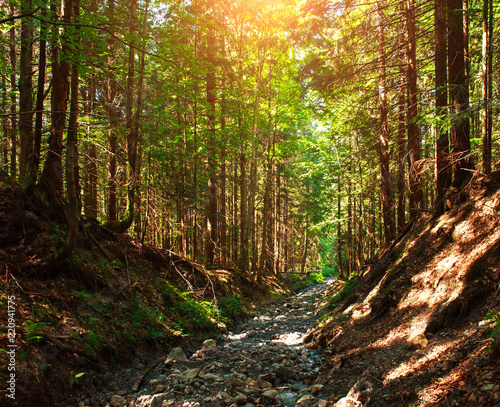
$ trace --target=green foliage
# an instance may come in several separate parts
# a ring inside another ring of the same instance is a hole
[[[24,320],[23,326],[25,330],[25,339],[27,342],[39,340],[43,338],[40,334],[44,330],[42,329],[49,325],[48,324],[44,322],[35,322],[30,320],[26,320],[25,322]]]
[[[334,309],[340,304],[347,299],[353,296],[355,288],[359,280],[357,276],[352,276],[345,284],[343,288],[335,295],[328,300],[328,309]]]
[[[494,310],[490,310],[486,315],[486,319],[488,320],[487,329],[490,335],[491,344],[490,345],[489,350],[492,351],[499,349],[500,343],[500,313]]]
[[[70,378],[70,387],[71,389],[74,385],[75,384],[79,384],[79,379],[85,375],[87,373],[85,372],[81,372],[75,375],[75,376]]]
[[[238,295],[233,297],[224,297],[218,301],[218,307],[222,318],[225,323],[231,322],[233,320],[237,319],[244,311],[244,307],[241,302],[241,297],[242,296]]]
[[[16,359],[22,362],[26,361],[29,357],[29,353],[25,351],[23,351],[16,354]]]
[[[217,307],[213,304],[207,301],[195,299],[191,297],[191,293],[183,293],[184,301],[177,303],[173,308],[175,312],[179,314],[180,318],[178,322],[182,329],[192,328],[197,329],[204,328],[215,329],[216,321],[219,317],[219,313]]]

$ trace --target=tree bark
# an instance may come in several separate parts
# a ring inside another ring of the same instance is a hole
[[[470,124],[467,116],[469,91],[467,86],[464,31],[463,8],[462,0],[447,0],[448,8],[448,62],[449,84],[449,97],[451,120],[450,137],[453,157],[453,170],[454,174],[453,187],[458,191],[469,178],[469,171],[472,167],[472,161],[470,151],[470,141],[469,137],[470,129]]]
[[[44,102],[45,96],[44,91],[45,85],[46,63],[46,49],[47,23],[42,20],[40,28],[39,62],[38,67],[38,76],[35,119],[34,140],[34,150],[33,154],[32,167],[30,171],[32,175],[30,180],[33,188],[37,180],[37,177],[40,164],[41,147],[43,127]],[[44,7],[42,10],[42,17],[45,19],[47,13]]]
[[[69,55],[70,51],[66,41],[62,44],[56,39],[52,46],[52,54],[53,58],[52,69],[52,102],[51,129],[48,142],[49,143],[47,155],[39,184],[46,195],[51,205],[56,208],[60,205],[63,192],[63,174],[62,167],[63,137],[66,125],[66,115],[69,92],[69,85],[68,81],[69,73],[69,65],[63,56]],[[70,23],[71,14],[72,10],[69,3],[72,1],[65,0],[64,15],[63,20],[66,24]],[[54,19],[57,19],[57,6],[52,2],[51,9]]]
[[[482,144],[482,169],[483,173],[487,174],[491,173],[491,140],[489,136],[488,126],[489,122],[489,84],[488,86],[489,74],[488,70],[489,64],[489,58],[491,58],[490,49],[490,43],[491,39],[489,35],[489,10],[490,0],[483,0],[482,27],[483,31],[482,36],[482,52],[481,75],[481,89],[482,93],[481,104],[481,122]]]
[[[216,94],[215,61],[214,48],[215,44],[213,31],[208,35],[207,42],[207,53],[206,57],[209,64],[206,80],[207,121],[208,138],[207,143],[207,171],[208,175],[207,188],[206,222],[205,241],[205,260],[208,267],[214,265],[215,251],[215,247],[217,239],[217,186],[216,175],[217,167],[216,130],[215,126],[216,114]]]
[[[16,74],[17,70],[16,37],[16,31],[15,26],[12,26],[9,31],[9,53],[11,69],[10,82],[10,86],[11,90],[10,95],[11,102],[10,115],[11,126],[10,131],[10,147],[11,151],[10,160],[10,174],[12,178],[15,178],[17,174],[17,139],[18,141],[17,100],[17,78]],[[14,1],[10,1],[10,16],[14,16]]]
[[[69,218],[69,232],[65,243],[56,256],[56,260],[61,260],[70,256],[76,244],[78,235],[79,207],[78,202],[76,177],[78,164],[78,152],[77,148],[78,140],[78,119],[79,79],[78,66],[74,62],[71,67],[71,91],[70,112],[67,135],[65,171]],[[80,0],[65,0],[65,7],[69,9],[73,8],[73,20],[77,24],[80,12]],[[75,36],[72,41],[73,47],[72,53],[78,53],[79,43],[79,37]]]
[[[379,150],[381,173],[382,194],[383,206],[384,231],[385,241],[389,242],[394,239],[395,229],[395,224],[393,214],[393,202],[390,179],[389,166],[389,140],[387,108],[387,89],[386,82],[385,29],[384,30],[385,21],[380,1],[376,2],[378,18],[378,45],[379,67],[379,101],[380,117]]]
[[[435,36],[435,89],[436,95],[435,99],[436,107],[437,128],[436,147],[436,196],[434,208],[436,215],[441,215],[445,210],[445,205],[444,198],[447,191],[451,184],[449,156],[449,141],[448,132],[445,123],[448,102],[447,91],[446,33],[446,4],[445,0],[436,0],[434,14]]]
[[[417,121],[418,117],[417,71],[416,68],[416,39],[415,0],[407,0],[407,31],[408,37],[407,54],[408,64],[407,68],[408,88],[408,111],[407,115],[408,133],[409,171],[410,218],[414,218],[423,206],[423,197],[420,176],[420,138],[419,129]]]
[[[26,187],[33,182],[33,175],[29,173],[33,166],[30,163],[33,159],[34,138],[33,129],[33,109],[32,86],[32,51],[34,38],[33,29],[33,22],[31,17],[24,17],[21,21],[21,40],[20,55],[19,78],[19,132],[20,144],[19,167],[19,182]],[[32,3],[30,0],[23,0],[21,3],[21,14],[31,11]]]

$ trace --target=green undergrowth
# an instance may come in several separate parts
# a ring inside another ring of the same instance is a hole
[[[312,272],[305,274],[290,274],[288,278],[292,280],[291,286],[293,291],[297,291],[308,286],[324,283],[326,277],[335,277],[335,272],[330,268],[325,268],[325,269]]]
[[[356,285],[357,285],[359,280],[358,276],[351,276],[345,283],[342,289],[333,296],[328,299],[328,303],[327,308],[329,310],[334,310],[342,303],[348,301],[353,298]]]

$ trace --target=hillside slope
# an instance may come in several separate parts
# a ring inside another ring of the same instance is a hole
[[[490,352],[492,346],[486,315],[491,310],[500,311],[500,174],[496,173],[489,177],[475,180],[469,188],[470,199],[439,218],[424,215],[397,244],[382,253],[377,260],[346,284],[336,284],[329,296],[321,329],[316,332],[315,343],[325,347],[332,356],[317,381],[326,385],[333,401],[344,396],[349,392],[365,405],[374,406],[500,406],[500,361],[497,351]]]

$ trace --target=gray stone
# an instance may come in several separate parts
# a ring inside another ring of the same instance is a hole
[[[213,339],[207,339],[209,340],[205,340],[202,345],[202,350],[204,351],[211,350],[215,350],[217,349],[217,345],[215,340]]]
[[[200,368],[196,368],[194,369],[188,369],[183,372],[180,378],[181,381],[184,382],[189,382],[195,378],[197,377],[201,370]]]
[[[144,395],[139,397],[135,402],[134,407],[162,407],[163,401],[167,400],[166,399],[166,395],[164,392],[163,394],[153,395],[154,396],[148,395]]]
[[[124,397],[117,395],[113,395],[110,400],[110,406],[113,407],[120,407],[125,405],[126,404],[126,400]]]
[[[246,403],[248,399],[247,396],[241,393],[237,393],[235,397],[234,398],[235,403],[239,405],[245,404]]]
[[[231,378],[231,385],[235,387],[240,386],[245,386],[246,382],[243,380],[235,376]]]
[[[279,392],[278,391],[274,389],[270,389],[263,392],[262,395],[264,397],[272,400],[276,400],[279,396]]]
[[[168,355],[166,360],[165,363],[172,362],[172,361],[177,362],[184,362],[188,361],[188,359],[181,347],[177,347],[172,349]]]

